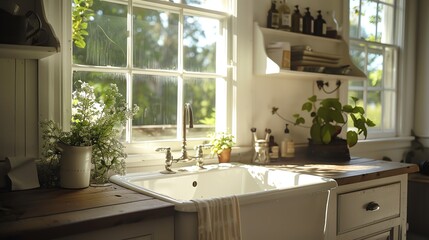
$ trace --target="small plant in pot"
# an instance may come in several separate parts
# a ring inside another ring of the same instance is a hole
[[[42,168],[51,176],[41,176],[49,182],[44,185],[59,185],[56,180],[60,179],[60,186],[68,188],[81,188],[89,186],[89,181],[83,180],[82,184],[74,185],[73,180],[63,186],[64,182],[62,178],[68,178],[67,172],[76,172],[73,168],[79,166],[69,166],[65,163],[67,157],[75,165],[78,158],[73,152],[89,151],[90,165],[91,174],[90,179],[92,184],[102,184],[108,182],[108,175],[110,171],[120,174],[125,174],[125,164],[124,160],[126,157],[122,143],[118,140],[122,127],[128,119],[139,111],[136,105],[132,108],[128,108],[125,100],[115,84],[111,84],[109,88],[104,92],[102,96],[97,97],[94,91],[94,87],[82,81],[78,81],[75,90],[72,95],[72,114],[70,127],[70,131],[64,131],[58,124],[51,120],[41,121],[43,147],[42,145],[42,158],[41,162]],[[54,174],[61,175],[59,178]],[[85,153],[87,157],[89,153]],[[47,170],[50,166],[51,170]]]
[[[212,154],[216,154],[218,157],[219,163],[231,162],[230,161],[231,151],[232,147],[235,143],[234,141],[234,137],[232,134],[225,132],[217,132],[209,135],[210,139],[211,151]]]
[[[312,124],[310,128],[309,153],[310,157],[319,159],[336,161],[341,160],[350,160],[349,148],[357,144],[359,135],[363,135],[366,140],[367,134],[367,128],[376,126],[371,120],[366,118],[364,109],[356,104],[358,99],[352,96],[353,105],[342,105],[338,98],[327,98],[319,101],[315,95],[309,98],[302,106],[302,111],[308,112],[312,119]],[[346,134],[346,139],[342,139],[338,137],[342,130],[347,123],[349,116],[353,123],[353,129],[349,129]],[[301,125],[305,124],[305,118],[299,114],[294,114],[295,125]],[[272,113],[277,114],[278,108],[273,107]]]

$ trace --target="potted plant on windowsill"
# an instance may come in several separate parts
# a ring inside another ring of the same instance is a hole
[[[232,134],[225,132],[217,132],[212,134],[208,137],[210,137],[211,153],[217,155],[219,163],[223,163],[230,162],[231,151],[232,147],[235,143],[234,141],[234,137]]]
[[[93,87],[83,81],[78,81],[75,90],[72,95],[72,113],[70,131],[63,131],[58,124],[51,120],[42,121],[41,123],[43,146],[41,165],[45,167],[45,175],[46,173],[46,166],[51,166],[49,181],[46,185],[57,185],[58,176],[51,176],[59,173],[60,186],[67,188],[81,188],[88,187],[91,178],[91,183],[99,184],[108,182],[108,175],[110,171],[120,174],[125,174],[125,165],[124,160],[127,156],[124,152],[124,147],[118,139],[121,130],[127,119],[131,118],[138,110],[138,107],[128,108],[125,100],[119,92],[117,86],[113,84],[103,92],[103,95],[97,98]],[[81,152],[81,156],[74,155]],[[48,177],[42,175],[42,179]],[[83,167],[80,171],[78,167]],[[82,159],[81,163],[77,162]],[[71,163],[67,163],[70,159]]]
[[[363,135],[366,140],[367,134],[367,127],[374,127],[375,125],[370,119],[366,118],[364,109],[356,104],[358,99],[352,96],[353,106],[348,104],[342,105],[338,98],[327,98],[322,100],[318,103],[317,97],[314,95],[307,100],[302,106],[302,111],[309,112],[312,119],[312,124],[310,128],[310,135],[308,151],[308,155],[313,158],[331,161],[346,161],[350,160],[349,148],[357,144],[359,135]],[[337,136],[341,133],[343,127],[347,125],[349,116],[353,123],[353,129],[349,129],[346,134],[346,139],[342,139]],[[305,119],[299,114],[294,114],[295,125],[301,125],[305,124]],[[276,114],[281,117],[278,113],[278,108],[273,107],[272,114]]]

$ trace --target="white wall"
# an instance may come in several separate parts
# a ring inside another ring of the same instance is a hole
[[[314,84],[312,80],[294,79],[277,79],[253,75],[253,22],[257,21],[262,26],[266,26],[266,16],[271,0],[239,0],[237,10],[238,21],[235,29],[239,37],[234,39],[238,46],[238,53],[235,58],[238,69],[233,83],[236,97],[236,113],[234,119],[239,146],[250,147],[252,140],[250,128],[256,127],[262,138],[264,128],[271,128],[278,143],[283,135],[284,122],[275,116],[271,115],[271,109],[274,105],[280,108],[279,112],[285,116],[289,116],[300,111],[301,105],[308,97],[314,93]],[[414,80],[412,75],[402,72],[407,80],[403,87],[407,89],[399,95],[400,108],[405,109],[400,122],[402,130],[398,135],[403,138],[384,141],[369,141],[351,149],[353,155],[364,156],[374,158],[389,157],[396,161],[400,161],[404,151],[408,150],[410,139],[405,138],[410,135],[413,119],[413,106]],[[62,98],[67,98],[70,86],[63,86],[62,79],[68,74],[61,71],[62,58],[61,53],[43,60],[39,64],[43,66],[39,71],[40,105],[38,111],[40,118],[52,117],[58,121],[65,116],[61,113]],[[310,6],[313,14],[320,9],[324,11],[335,10],[341,20],[343,15],[343,0],[318,1],[314,0],[301,1],[291,0],[287,2],[292,9],[295,4],[299,4],[302,13],[305,7]],[[55,0],[45,1],[48,18],[60,19],[62,6]],[[308,130],[291,126],[291,131],[297,143],[306,143],[308,136]],[[50,19],[59,37],[63,23]],[[409,49],[402,49],[401,56],[414,55],[413,51]],[[413,63],[413,59],[409,58],[403,65],[409,68]],[[63,39],[62,48],[66,49],[70,47],[67,42]],[[345,84],[341,89],[342,98],[347,89]],[[413,42],[409,40],[408,44],[413,46]],[[411,30],[411,40],[414,34]],[[408,69],[413,73],[415,69]],[[407,2],[416,2],[411,0]]]
[[[261,138],[263,135],[264,128],[271,128],[277,142],[281,141],[285,122],[277,117],[271,114],[271,109],[274,105],[280,108],[279,112],[284,116],[290,118],[295,113],[299,113],[303,102],[310,96],[317,92],[315,89],[313,81],[306,79],[280,79],[267,77],[263,77],[252,75],[251,89],[243,89],[239,90],[251,92],[251,100],[252,104],[251,113],[252,119],[251,123],[243,124],[244,129],[239,129],[239,131],[245,131],[249,134],[241,134],[247,138],[241,140],[241,144],[250,145],[251,141],[250,132],[250,127],[256,127]],[[366,141],[351,149],[351,155],[380,159],[383,157],[388,157],[395,161],[401,161],[405,151],[408,151],[410,145],[413,116],[412,107],[414,103],[412,98],[414,90],[413,77],[414,69],[408,69],[414,61],[413,57],[414,51],[412,42],[415,37],[407,35],[409,39],[405,39],[407,45],[405,49],[401,49],[401,56],[404,60],[403,61],[404,68],[399,70],[400,76],[408,80],[405,84],[399,85],[400,91],[398,95],[399,106],[398,111],[405,114],[397,119],[401,129],[398,133],[398,138]],[[302,14],[305,7],[309,6],[313,17],[319,9],[323,12],[334,10],[337,14],[339,21],[344,20],[343,1],[338,0],[322,1],[308,0],[310,1],[288,1],[289,8],[293,8],[294,4],[299,4]],[[266,20],[267,12],[270,6],[271,0],[253,0],[253,19],[261,26],[266,26]],[[299,144],[305,144],[309,135],[307,129],[291,126],[289,124],[293,138]],[[347,84],[343,84],[339,96],[342,100],[347,98]],[[408,33],[414,33],[411,28]],[[252,27],[246,24],[247,29]],[[243,36],[247,39],[252,36]],[[244,81],[244,79],[239,79],[239,81]],[[251,64],[249,61],[245,64]],[[248,112],[244,110],[242,112]]]
[[[429,23],[428,25],[429,17],[427,13],[429,9],[429,1],[420,0],[418,6],[418,18],[416,22],[417,28],[417,48],[420,53],[416,55],[417,59],[416,71],[417,77],[416,85],[415,106],[415,135],[421,137],[424,142],[426,147],[429,147],[429,130],[428,126],[429,118],[429,94],[427,94],[429,90],[429,70],[428,66],[429,58]]]

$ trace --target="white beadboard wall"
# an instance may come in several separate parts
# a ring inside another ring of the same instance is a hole
[[[11,59],[0,59],[0,112],[3,114],[0,118],[0,160],[8,156],[15,156],[38,157],[38,105],[37,88],[38,84],[37,73],[37,60]]]

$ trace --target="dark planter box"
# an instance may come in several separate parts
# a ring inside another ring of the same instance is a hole
[[[314,144],[310,138],[309,143],[307,154],[308,158],[319,161],[332,162],[345,162],[350,160],[350,154],[349,149],[347,145],[347,141],[339,138],[335,138],[328,144]]]

